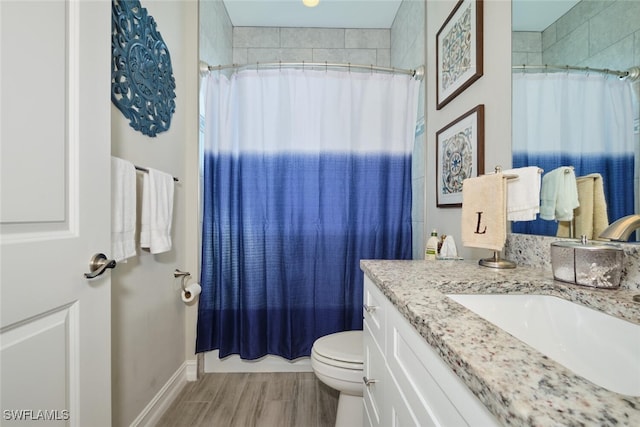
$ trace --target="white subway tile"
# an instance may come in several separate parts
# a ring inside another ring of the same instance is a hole
[[[390,30],[386,29],[345,29],[345,48],[390,48]]]
[[[276,48],[280,47],[280,29],[271,27],[233,27],[233,47],[244,48]]]
[[[281,47],[286,48],[344,48],[344,29],[310,28],[281,28]]]

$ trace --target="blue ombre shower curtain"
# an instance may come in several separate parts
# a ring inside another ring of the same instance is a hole
[[[411,259],[411,158],[417,110],[418,82],[407,76],[349,72],[302,70],[252,70],[235,73],[229,78],[213,72],[207,79],[204,153],[203,216],[201,285],[196,350],[200,352],[218,349],[221,358],[234,353],[251,360],[269,354],[291,359],[309,355],[314,339],[333,332],[362,328],[362,274],[359,259]]]
[[[558,73],[513,73],[513,167],[538,166],[548,172],[560,166],[574,166],[576,177],[598,172],[602,174],[609,219],[616,219],[635,212],[634,179],[635,157],[633,127],[634,108],[632,87],[629,82],[600,74]],[[512,232],[546,235],[557,235],[557,222],[538,219],[530,222],[517,222],[512,224]]]

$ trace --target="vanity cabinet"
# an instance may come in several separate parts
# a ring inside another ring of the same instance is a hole
[[[479,426],[486,427],[499,425],[496,419],[436,352],[382,293],[365,274],[364,283],[364,328],[363,338],[364,364],[363,368],[364,394],[364,426]]]

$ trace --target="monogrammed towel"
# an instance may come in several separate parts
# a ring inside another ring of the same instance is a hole
[[[506,180],[501,173],[497,173],[463,180],[462,222],[461,226],[462,236],[462,245],[469,247],[484,248],[496,251],[501,251],[506,240]]]

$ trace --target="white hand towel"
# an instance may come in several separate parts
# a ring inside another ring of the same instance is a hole
[[[580,206],[578,198],[577,183],[575,173],[571,167],[564,170],[564,179],[562,179],[556,202],[556,210],[555,212],[557,221],[571,221],[574,217],[574,209]]]
[[[544,175],[542,179],[541,192],[540,218],[547,220],[570,221],[573,219],[573,210],[579,206],[575,174],[572,168],[564,166],[555,169]]]
[[[117,263],[136,255],[135,240],[136,218],[136,174],[135,167],[131,162],[115,157],[111,157],[111,239],[112,243],[111,252],[111,256]]]
[[[526,167],[504,170],[502,174],[509,175],[517,175],[517,178],[507,179],[507,220],[512,221],[531,221],[536,219],[536,215],[540,212],[540,199],[541,175],[537,166]]]
[[[149,168],[149,172],[143,175],[143,188],[141,221],[140,244],[142,248],[148,248],[152,254],[156,254],[169,251],[172,245],[171,234],[174,192],[174,182],[172,176],[163,172]]]
[[[461,228],[463,245],[469,247],[485,248],[496,251],[501,251],[506,240],[506,184],[502,172],[473,178],[464,179],[462,193],[463,197],[462,210],[462,221]]]

